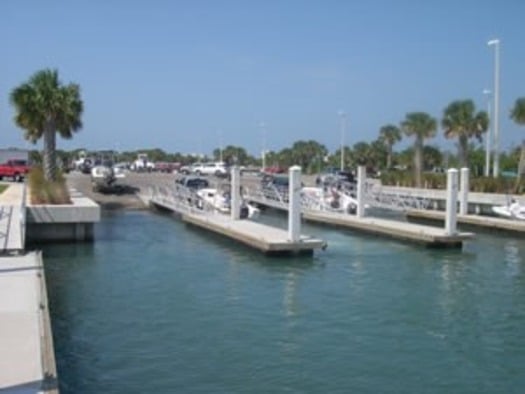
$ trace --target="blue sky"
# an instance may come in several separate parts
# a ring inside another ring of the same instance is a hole
[[[71,141],[58,140],[58,148],[67,149],[80,148],[129,150],[158,147],[170,152],[210,152],[221,144],[243,145],[250,153],[259,154],[264,136],[258,123],[264,121],[266,148],[278,150],[300,139],[316,139],[333,151],[340,145],[338,110],[345,110],[348,118],[345,142],[349,145],[375,139],[381,126],[390,123],[399,124],[407,112],[424,111],[440,119],[445,106],[455,99],[472,98],[481,110],[486,108],[486,100],[481,91],[493,85],[494,49],[486,45],[487,40],[496,37],[501,40],[501,73],[500,112],[501,146],[505,149],[525,138],[525,132],[508,119],[509,110],[517,97],[525,96],[525,30],[523,22],[525,2],[521,0],[405,1],[276,1],[135,1],[131,0],[47,1],[3,0],[0,4],[0,120],[1,146],[30,147],[12,121],[14,112],[9,103],[9,92],[41,68],[58,68],[62,82],[80,83],[85,106],[84,127]],[[448,149],[455,149],[453,142],[443,140],[441,136],[429,142]],[[412,142],[406,138],[399,148]]]

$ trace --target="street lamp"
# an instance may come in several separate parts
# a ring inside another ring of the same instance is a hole
[[[223,162],[223,149],[222,134],[222,130],[219,129],[217,132],[218,133],[219,141],[219,161],[222,162]]]
[[[340,110],[338,114],[340,118],[341,140],[340,147],[340,170],[344,172],[344,142],[345,136],[346,118],[346,114],[344,111]]]
[[[261,157],[262,167],[262,171],[264,171],[266,167],[266,136],[265,123],[261,121],[260,123],[259,121],[259,127],[261,130],[262,146]]]
[[[493,39],[487,42],[487,46],[494,46],[494,124],[494,158],[493,177],[498,177],[499,175],[499,109],[499,67],[500,69],[499,61],[500,43],[499,39]]]
[[[486,150],[485,155],[485,171],[484,173],[486,177],[490,177],[490,169],[491,147],[491,123],[492,125],[491,116],[491,99],[490,97],[492,92],[487,89],[483,89],[483,93],[487,98],[487,112],[489,121],[487,130],[486,134],[485,149]]]

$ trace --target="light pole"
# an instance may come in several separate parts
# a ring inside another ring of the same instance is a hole
[[[491,118],[491,99],[490,97],[492,92],[487,89],[483,89],[483,93],[487,98],[487,112],[489,121],[487,130],[486,134],[485,149],[486,150],[485,155],[485,168],[484,175],[488,178],[490,175],[490,170],[491,148],[491,137],[492,139],[491,131],[491,127],[492,123]]]
[[[499,175],[499,111],[499,67],[500,69],[499,61],[500,43],[499,39],[493,39],[487,42],[487,46],[494,46],[494,110],[493,114],[494,118],[494,158],[493,177],[498,177]]]
[[[223,162],[223,151],[222,134],[222,130],[219,129],[217,132],[218,133],[219,143],[219,161],[222,162]]]
[[[345,136],[346,118],[346,114],[344,111],[340,110],[338,114],[340,118],[341,140],[340,147],[340,170],[344,172],[344,142]]]
[[[266,167],[266,136],[265,123],[261,121],[260,123],[259,121],[259,126],[261,130],[262,145],[261,158],[262,167],[262,171],[264,171]]]

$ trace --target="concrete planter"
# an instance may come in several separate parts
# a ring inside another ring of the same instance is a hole
[[[26,239],[30,242],[75,242],[92,241],[94,236],[94,224],[100,221],[101,215],[100,206],[90,199],[82,196],[77,193],[72,193],[72,200],[73,204],[65,205],[34,205],[28,204],[26,208]]]

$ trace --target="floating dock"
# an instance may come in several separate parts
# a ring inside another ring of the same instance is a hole
[[[474,234],[469,232],[459,232],[454,229],[448,231],[442,228],[374,217],[369,217],[357,214],[351,214],[318,209],[311,209],[304,203],[301,210],[303,219],[312,222],[341,227],[367,233],[420,244],[428,247],[461,248],[463,241],[474,238]],[[261,206],[287,211],[288,207],[287,201],[280,195],[276,191],[272,193],[265,192],[257,188],[246,188],[245,198]],[[358,180],[364,176],[358,174]],[[359,172],[364,173],[364,169]]]
[[[467,232],[458,232],[449,236],[444,229],[435,227],[397,221],[373,217],[365,217],[359,218],[353,215],[325,212],[303,211],[303,218],[308,221],[341,227],[371,234],[384,236],[389,238],[421,244],[427,247],[444,248],[461,248],[463,241],[474,238],[474,234]]]
[[[249,220],[232,220],[227,216],[219,214],[200,215],[194,214],[182,214],[182,220],[185,222],[235,240],[250,247],[258,250],[268,255],[307,254],[312,254],[315,249],[325,248],[326,244],[324,241],[302,235],[299,240],[294,242],[289,240],[287,231],[259,223]]]
[[[501,218],[469,214],[465,215],[457,215],[457,222],[460,224],[471,227],[481,228],[490,231],[503,231],[511,233],[525,234],[525,222]],[[411,220],[421,220],[435,222],[443,222],[445,219],[445,214],[443,211],[427,210],[410,210],[406,212],[407,218]]]
[[[288,231],[249,220],[241,220],[233,215],[226,215],[218,212],[212,207],[205,205],[200,201],[195,201],[195,193],[188,189],[180,187],[151,188],[151,194],[147,199],[151,205],[162,209],[180,214],[184,222],[229,238],[269,255],[283,255],[312,254],[315,249],[326,249],[326,242],[322,240],[300,234],[300,214],[299,209],[291,218]],[[239,212],[238,198],[239,188],[232,187],[232,212]],[[236,173],[232,178],[232,185],[238,178],[238,168]]]

